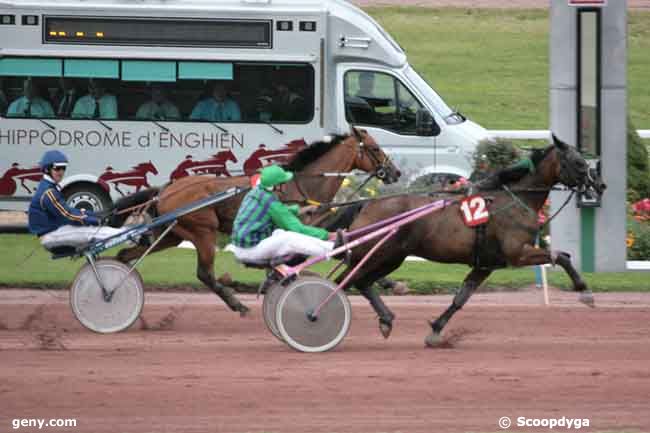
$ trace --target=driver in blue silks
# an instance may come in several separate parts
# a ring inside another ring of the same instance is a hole
[[[61,191],[60,183],[64,176],[68,163],[67,157],[61,152],[57,150],[50,150],[44,154],[39,164],[44,174],[42,179],[31,201],[28,214],[29,228],[30,232],[38,236],[43,246],[48,249],[64,246],[79,247],[85,246],[93,240],[104,239],[122,232],[124,228],[116,228],[99,226],[101,220],[92,213],[69,207],[66,203]]]

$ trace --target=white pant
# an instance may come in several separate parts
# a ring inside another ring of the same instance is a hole
[[[329,241],[325,241],[309,236],[294,232],[287,231],[280,229],[276,229],[271,236],[263,240],[255,246],[250,248],[243,248],[230,244],[225,250],[233,252],[239,261],[251,261],[256,262],[268,260],[277,257],[293,254],[298,254],[310,256],[316,256],[325,254],[333,249],[334,243]]]
[[[47,249],[64,246],[81,247],[88,245],[92,240],[101,240],[112,236],[122,232],[126,228],[115,228],[103,226],[80,226],[64,225],[53,231],[46,234],[40,238],[41,244]]]

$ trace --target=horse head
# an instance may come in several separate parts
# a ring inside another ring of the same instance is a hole
[[[584,192],[591,189],[600,195],[607,188],[597,170],[589,168],[589,165],[582,155],[576,149],[559,139],[553,134],[552,136],[554,148],[557,152],[558,156],[555,169],[559,182],[571,188],[577,188]]]
[[[230,161],[234,163],[237,163],[238,161],[235,154],[231,151],[233,150],[228,150],[223,152],[223,157],[224,155],[225,159],[224,161]]]
[[[159,174],[158,173],[158,171],[155,166],[151,161],[146,162],[148,163],[143,163],[139,165],[139,166],[145,170],[145,172],[149,172],[155,175]]]
[[[374,174],[377,178],[387,184],[397,182],[401,174],[400,170],[395,166],[390,158],[378,145],[372,136],[365,130],[351,127],[351,134],[346,140],[353,144],[356,149],[356,155],[352,168],[362,170],[366,172]]]

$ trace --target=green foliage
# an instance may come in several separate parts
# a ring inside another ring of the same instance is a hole
[[[473,173],[471,179],[473,181],[477,181],[501,169],[509,166],[517,161],[521,158],[521,150],[510,141],[502,139],[495,140],[484,140],[478,145],[472,156],[473,164]]]
[[[504,168],[512,164],[521,158],[521,151],[510,141],[503,139],[497,139],[495,140],[483,140],[477,147],[472,157],[473,161],[474,169],[478,170],[486,168],[492,171]]]
[[[650,166],[648,158],[648,152],[642,140],[636,132],[636,127],[628,120],[627,147],[627,160],[628,182],[628,201],[634,202],[642,198],[650,197]]]
[[[632,241],[632,245],[627,248],[627,255],[629,260],[650,260],[650,222],[639,222],[629,218],[628,227],[628,239]]]

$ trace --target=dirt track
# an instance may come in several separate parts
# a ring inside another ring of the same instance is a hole
[[[83,330],[71,315],[65,292],[0,291],[0,431],[10,431],[12,418],[77,418],[77,429],[52,428],[48,431],[107,432],[421,432],[498,431],[497,420],[501,417],[590,418],[590,431],[650,431],[650,411],[646,410],[650,383],[650,296],[637,294],[597,294],[598,309],[592,310],[576,303],[574,294],[552,293],[552,307],[541,307],[539,292],[479,295],[449,324],[447,349],[423,349],[422,339],[427,331],[426,321],[444,309],[451,297],[404,297],[387,299],[398,316],[393,336],[385,342],[380,336],[372,313],[364,300],[353,297],[354,318],[350,335],[335,352],[313,355],[296,353],[274,339],[265,329],[260,316],[260,304],[251,296],[244,298],[253,308],[252,318],[240,319],[228,311],[211,295],[148,294],[143,320],[125,333],[103,336]]]

